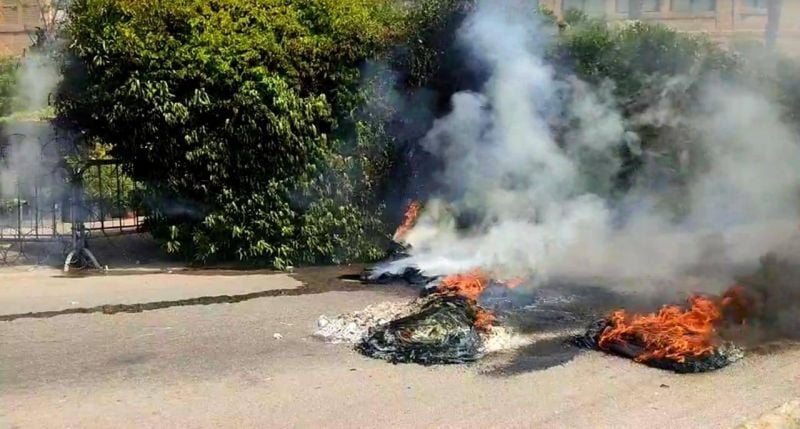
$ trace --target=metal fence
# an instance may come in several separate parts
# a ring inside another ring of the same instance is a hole
[[[41,133],[37,132],[37,139],[24,134],[14,134],[0,142],[0,263],[9,263],[9,249],[14,249],[18,259],[22,255],[27,244],[39,242],[54,242],[62,244],[63,256],[84,246],[86,238],[142,232],[145,218],[137,203],[138,185],[125,174],[123,162],[113,159],[105,159],[70,162],[61,144],[51,134],[42,138]]]

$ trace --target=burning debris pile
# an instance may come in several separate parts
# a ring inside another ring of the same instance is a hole
[[[457,295],[439,294],[430,296],[413,314],[392,321],[375,329],[362,341],[357,346],[357,350],[370,357],[382,359],[395,363],[446,364],[471,362],[481,357],[482,338],[478,330],[483,311],[471,300]]]
[[[800,274],[800,268],[778,263],[774,258],[765,258],[757,275],[742,278],[722,295],[693,295],[682,305],[666,305],[653,313],[640,314],[619,308],[591,325],[585,333],[568,341],[573,345],[621,356],[642,364],[679,373],[699,373],[721,369],[743,358],[742,339],[756,335],[763,340],[775,339],[767,335],[795,329],[796,324],[785,322],[793,317],[796,297],[787,293],[795,288],[785,285]],[[496,311],[500,311],[504,322],[530,314],[530,310],[548,310],[547,290],[554,291],[548,286],[538,291],[512,292],[524,281],[520,279],[501,281],[487,271],[476,269],[429,280],[421,292],[422,298],[409,303],[393,305],[379,317],[363,318],[362,328],[348,338],[362,354],[396,363],[445,364],[475,361],[490,351],[513,348],[528,344],[510,336],[507,329],[499,325]],[[569,286],[558,286],[555,302],[563,304],[550,309],[556,312],[567,311],[570,321],[561,317],[558,328],[565,328],[572,322],[584,323],[597,315],[593,302],[604,309],[614,295],[580,292],[573,288],[576,301],[570,300]],[[580,294],[590,297],[588,301],[578,301]],[[523,295],[530,304],[519,305]],[[517,301],[508,308],[506,300]],[[570,307],[573,303],[584,302],[576,307]]]
[[[422,207],[420,203],[416,201],[412,201],[408,206],[404,214],[402,223],[400,224],[393,235],[390,247],[388,253],[388,260],[407,258],[411,247],[406,241],[406,237],[409,232],[416,224],[421,213]],[[369,283],[383,284],[400,281],[419,286],[426,285],[435,280],[437,278],[424,275],[417,267],[411,266],[407,266],[402,268],[399,272],[377,271],[370,269],[365,270],[362,274],[362,280]]]
[[[436,279],[435,277],[429,277],[425,275],[416,267],[406,267],[397,273],[386,272],[374,273],[367,269],[362,275],[362,280],[366,282],[378,284],[385,284],[400,281],[402,281],[412,285],[422,286],[427,285]]]
[[[325,330],[344,338],[365,355],[397,363],[441,364],[470,362],[478,359],[489,351],[512,348],[524,344],[499,325],[495,311],[503,311],[504,322],[530,314],[528,307],[543,310],[544,296],[535,292],[517,296],[512,290],[523,283],[524,279],[496,280],[499,276],[483,269],[474,269],[459,273],[439,276],[419,271],[413,264],[414,259],[400,257],[366,272],[362,279],[372,283],[404,282],[415,285],[422,285],[421,298],[410,303],[394,304],[383,309],[377,307],[353,314],[349,322],[344,324],[321,319],[320,335],[325,337]],[[728,334],[736,330],[753,329],[754,325],[770,320],[763,308],[769,294],[761,283],[777,276],[775,272],[787,271],[785,267],[778,269],[775,261],[766,260],[760,274],[730,289],[721,296],[697,295],[690,297],[685,305],[666,305],[652,314],[635,314],[623,309],[619,309],[594,322],[582,336],[572,338],[571,344],[624,357],[652,367],[683,373],[709,372],[730,365],[743,357],[743,351],[731,341]],[[395,247],[407,252],[415,250],[402,241],[421,213],[421,206],[412,202],[395,236]],[[525,295],[537,303],[520,307],[518,302],[507,309],[506,298],[495,299],[498,293],[514,301]],[[569,315],[584,321],[597,315],[590,308],[581,316],[564,307]],[[563,300],[566,290],[557,295]]]
[[[740,349],[719,337],[718,329],[724,322],[742,323],[742,309],[747,307],[741,287],[733,287],[720,299],[703,296],[692,296],[689,300],[687,310],[676,305],[666,305],[654,314],[629,314],[624,310],[617,310],[607,317],[596,322],[590,327],[585,335],[576,339],[578,345],[622,356],[653,367],[670,370],[680,373],[694,373],[712,371],[726,366],[740,359],[744,355]],[[726,313],[730,313],[730,318],[726,318]]]
[[[497,326],[496,306],[481,297],[487,289],[508,291],[523,283],[522,279],[499,281],[496,273],[502,270],[476,268],[455,273],[457,267],[497,267],[497,261],[507,261],[519,252],[498,255],[487,249],[492,259],[482,256],[473,258],[472,251],[479,253],[492,246],[492,241],[448,240],[436,247],[428,240],[420,240],[419,230],[424,234],[431,216],[427,212],[423,221],[418,223],[424,207],[412,201],[393,237],[393,244],[388,261],[364,272],[362,280],[372,283],[388,283],[397,281],[424,286],[421,291],[422,299],[403,305],[384,317],[362,319],[356,315],[354,327],[343,334],[362,354],[396,363],[440,364],[469,362],[478,359],[498,342],[490,340],[508,332]],[[733,287],[721,296],[696,295],[690,297],[685,305],[667,305],[650,314],[635,314],[621,308],[593,323],[583,335],[572,340],[575,345],[624,357],[649,366],[684,373],[708,372],[722,368],[744,357],[742,349],[733,344],[728,334],[733,330],[753,332],[757,324],[770,328],[769,332],[790,331],[797,323],[786,323],[795,313],[784,308],[793,299],[774,299],[785,295],[763,285],[774,283],[786,269],[768,261],[761,271],[743,286]],[[566,260],[581,255],[576,247],[557,255]],[[505,244],[517,235],[499,234],[496,238]],[[326,321],[327,327],[321,325],[321,331],[340,325]],[[581,318],[583,323],[598,315]],[[796,290],[791,285],[781,290]],[[532,266],[530,272],[539,272]]]
[[[521,280],[502,282],[491,280],[489,275],[479,270],[437,278],[424,276],[414,268],[408,267],[400,274],[382,274],[371,277],[368,270],[362,278],[370,283],[386,283],[394,281],[405,281],[411,284],[425,285],[421,292],[421,298],[409,303],[385,303],[333,319],[322,317],[318,320],[319,329],[315,335],[331,342],[355,342],[357,350],[368,356],[396,363],[443,364],[463,363],[477,360],[488,352],[517,347],[525,343],[504,327],[495,326],[496,318],[492,312],[480,306],[476,300],[489,285],[500,285],[511,288],[521,284]],[[419,204],[411,203],[404,220],[395,234],[395,239],[401,239],[415,221],[420,209]],[[395,247],[401,246],[400,242],[395,242]]]
[[[495,329],[496,318],[494,313],[478,304],[478,300],[489,286],[512,289],[523,283],[523,278],[504,281],[493,280],[491,275],[480,269],[439,277],[427,276],[411,265],[396,273],[367,271],[363,277],[365,281],[376,283],[402,281],[416,285],[425,285],[421,292],[423,298],[406,306],[396,307],[393,313],[372,323],[352,323],[347,326],[359,326],[344,334],[362,354],[396,363],[442,364],[471,362],[479,358],[485,353],[484,341]],[[741,287],[735,287],[718,299],[705,296],[692,296],[686,309],[676,305],[665,306],[654,314],[630,314],[623,308],[592,324],[584,335],[573,340],[575,345],[619,355],[650,366],[682,373],[707,372],[727,366],[743,356],[742,351],[719,337],[716,329],[724,322],[742,323],[750,306]],[[408,207],[403,221],[394,235],[396,248],[411,249],[402,241],[422,211],[420,205],[415,202]]]
[[[493,312],[480,306],[477,301],[479,297],[488,286],[493,283],[515,286],[521,283],[517,281],[504,283],[491,280],[487,274],[480,270],[473,270],[466,273],[446,276],[440,280],[434,280],[422,291],[426,296],[414,313],[397,319],[371,331],[369,336],[358,345],[357,349],[367,356],[383,359],[396,363],[444,364],[469,362],[480,358],[487,348],[484,344],[485,339],[507,334],[507,331],[495,327],[496,318]],[[502,343],[496,339],[491,341],[492,347],[497,349]]]
[[[445,303],[437,294],[410,301],[390,301],[368,306],[362,310],[344,314],[335,317],[319,316],[317,323],[317,330],[313,335],[327,342],[337,344],[344,343],[357,345],[368,340],[368,336],[375,332],[383,330],[391,323],[399,319],[420,319],[413,317],[425,312],[421,310],[426,307],[434,307]],[[476,329],[480,337],[479,348],[480,355],[517,348],[527,345],[531,339],[519,334],[511,328],[495,324],[490,326],[485,330]],[[460,310],[459,307],[452,310]]]

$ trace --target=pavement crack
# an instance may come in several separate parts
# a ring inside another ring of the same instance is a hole
[[[206,296],[186,299],[128,304],[106,304],[93,307],[81,307],[58,310],[0,315],[0,322],[6,322],[26,318],[48,318],[65,315],[101,313],[109,315],[120,313],[137,313],[174,307],[210,305],[227,303],[231,304],[260,298],[284,296],[295,296],[319,292],[302,287],[290,289],[278,289],[235,295]]]
[[[331,292],[353,292],[367,290],[394,290],[400,293],[408,290],[401,287],[388,285],[383,287],[365,284],[346,279],[351,276],[341,276],[340,267],[326,267],[301,270],[291,275],[302,284],[298,287],[277,289],[234,295],[205,296],[193,298],[128,304],[106,304],[93,307],[76,307],[59,310],[0,315],[0,322],[8,322],[20,319],[39,319],[67,315],[100,313],[110,315],[121,313],[137,313],[174,307],[211,305],[216,304],[232,304],[260,298],[291,296],[310,295]],[[361,268],[355,267],[350,267],[351,271]]]

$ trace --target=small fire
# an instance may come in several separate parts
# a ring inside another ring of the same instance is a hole
[[[732,318],[735,323],[740,324],[744,324],[749,316],[755,314],[756,310],[753,301],[747,297],[745,287],[740,285],[735,285],[728,290],[722,297],[722,306],[726,311],[727,315]]]
[[[445,293],[452,293],[476,301],[487,286],[489,282],[489,277],[482,271],[477,269],[461,274],[455,274],[444,277],[438,286],[437,291]]]
[[[704,296],[690,296],[688,311],[676,305],[666,305],[656,313],[644,315],[640,314],[628,315],[625,310],[617,310],[609,316],[609,325],[600,336],[598,346],[602,349],[611,351],[613,344],[634,344],[642,347],[644,351],[633,359],[638,362],[644,362],[656,359],[668,359],[683,363],[687,358],[704,356],[713,352],[719,341],[716,328],[723,318],[723,312],[727,309],[732,309],[741,323],[746,315],[741,310],[748,308],[742,289],[738,287],[730,288],[720,300]]]
[[[495,315],[490,311],[479,307],[479,310],[476,316],[476,319],[474,323],[475,328],[483,332],[488,332],[491,328],[495,321]]]
[[[488,275],[479,269],[476,269],[465,273],[449,275],[442,279],[437,288],[437,293],[450,294],[454,294],[475,302],[490,282]],[[490,311],[477,306],[478,311],[474,325],[478,330],[485,332],[489,330],[495,321],[495,315]]]
[[[479,269],[475,269],[465,273],[455,274],[444,277],[440,282],[437,288],[437,293],[450,294],[454,294],[476,302],[482,293],[491,282],[491,277],[485,272]],[[475,327],[480,330],[485,332],[489,330],[495,321],[495,316],[491,311],[478,307],[479,311],[475,321]],[[509,288],[514,288],[522,284],[524,279],[515,279],[499,282]]]
[[[519,286],[523,283],[524,283],[525,279],[521,278],[515,278],[501,282],[505,286],[510,289],[513,289]]]
[[[420,213],[421,208],[421,204],[417,201],[412,201],[407,208],[404,214],[404,218],[402,223],[396,230],[393,237],[395,241],[399,241],[403,240],[405,236],[411,229],[415,224]]]

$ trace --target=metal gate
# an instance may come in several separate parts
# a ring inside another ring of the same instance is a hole
[[[88,238],[141,232],[145,218],[138,202],[140,186],[125,174],[124,163],[114,159],[71,160],[53,135],[48,133],[43,139],[40,132],[36,132],[37,138],[24,134],[11,134],[0,143],[0,264],[29,262],[26,249],[32,243],[48,242],[61,244],[62,257],[75,250]]]

